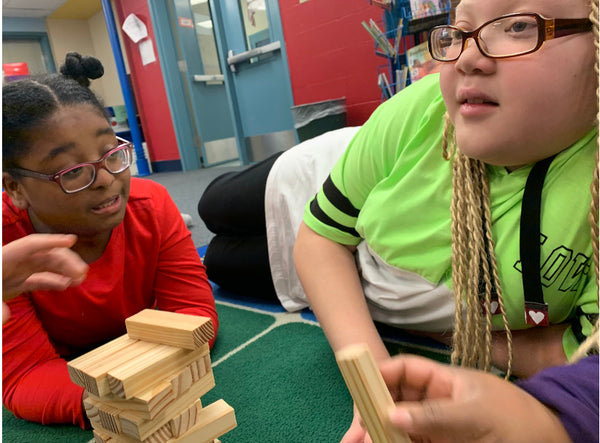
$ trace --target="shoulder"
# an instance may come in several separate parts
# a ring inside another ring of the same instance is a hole
[[[132,176],[130,184],[130,193],[129,202],[135,202],[141,200],[150,200],[158,198],[163,198],[168,195],[166,188],[162,185],[152,180],[133,177]]]
[[[2,192],[2,201],[3,205],[2,210],[3,227],[2,229],[3,245],[16,239],[27,235],[33,232],[29,218],[26,210],[21,210],[14,206],[11,199],[6,192]]]
[[[173,200],[164,186],[149,179],[134,178],[131,178],[130,193],[127,205],[127,214],[134,219],[139,220],[140,223],[157,223],[159,224],[170,223],[170,217],[179,213]]]

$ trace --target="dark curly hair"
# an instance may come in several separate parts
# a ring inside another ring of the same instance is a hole
[[[100,61],[94,57],[84,56],[74,52],[69,52],[66,57],[65,63],[60,68],[60,74],[48,74],[28,79],[8,83],[3,87],[2,98],[3,143],[2,150],[4,171],[17,166],[16,161],[28,153],[30,147],[31,135],[49,119],[59,107],[66,105],[81,104],[91,104],[103,117],[108,118],[102,102],[89,88],[90,80],[100,78],[103,74],[104,70]]]

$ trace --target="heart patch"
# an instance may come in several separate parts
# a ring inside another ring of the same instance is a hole
[[[532,310],[529,310],[528,313],[531,319],[538,325],[544,320],[545,316],[543,312],[536,311]]]

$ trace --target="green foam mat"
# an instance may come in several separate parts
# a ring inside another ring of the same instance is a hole
[[[243,443],[259,441],[272,443],[287,442],[339,441],[349,425],[352,417],[352,400],[335,361],[333,353],[318,323],[305,320],[298,314],[264,312],[239,306],[217,302],[220,324],[218,338],[211,352],[216,386],[201,398],[205,406],[221,398],[234,408],[238,426],[220,438],[225,443]],[[8,410],[3,409],[2,441],[14,443],[77,443],[90,441],[93,437],[92,433],[72,426],[44,426],[15,418]],[[403,338],[399,341],[385,340],[386,345],[393,355],[400,352],[417,353],[441,361],[447,361],[447,355],[439,350]]]
[[[65,425],[63,426],[46,426],[39,424],[30,422],[16,418],[11,412],[3,408],[2,415],[2,441],[9,443],[31,443],[35,442],[62,443],[88,443],[93,437],[92,431],[85,431],[77,427]]]
[[[268,314],[255,312],[247,309],[232,307],[217,302],[217,311],[219,318],[219,330],[217,334],[217,339],[211,351],[211,360],[214,362],[243,343],[265,330],[275,322],[275,316]]]
[[[218,399],[223,399],[234,408],[238,426],[220,438],[222,442],[329,442],[339,441],[350,423],[352,416],[352,401],[339,371],[332,352],[320,328],[312,324],[300,323],[288,323],[275,328],[259,340],[252,343],[213,368],[216,386],[202,397],[203,404],[207,405]]]

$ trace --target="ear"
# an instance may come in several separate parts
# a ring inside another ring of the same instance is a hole
[[[29,203],[26,196],[22,183],[17,179],[8,173],[4,172],[2,175],[2,183],[4,191],[8,194],[12,201],[15,206],[19,209],[24,210],[29,207]]]

